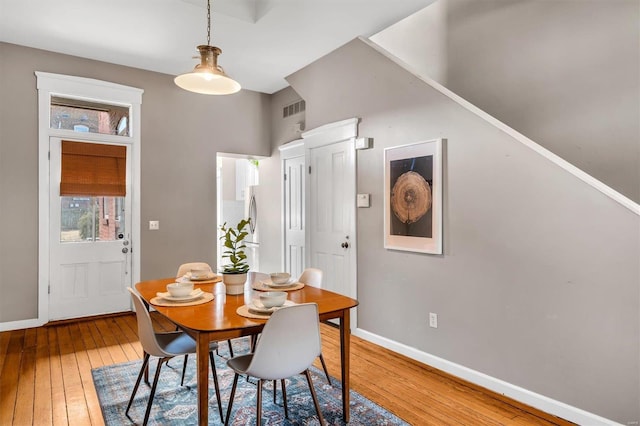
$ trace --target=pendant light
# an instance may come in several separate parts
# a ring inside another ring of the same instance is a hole
[[[240,84],[231,78],[227,76],[222,67],[217,64],[217,59],[222,51],[217,47],[210,45],[210,31],[211,23],[210,0],[207,0],[207,45],[199,45],[197,48],[200,54],[200,64],[196,65],[192,72],[179,75],[174,80],[175,84],[183,89],[193,92],[212,95],[222,95],[237,93],[241,88]]]

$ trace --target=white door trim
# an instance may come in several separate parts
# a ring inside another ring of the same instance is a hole
[[[357,126],[360,118],[352,118],[337,122],[329,123],[302,133],[302,137],[304,141],[306,150],[327,144],[329,140],[334,142],[357,137]]]
[[[355,154],[355,139],[357,136],[359,118],[352,118],[336,122],[330,123],[310,130],[301,134],[304,141],[305,153],[305,161],[308,166],[310,163],[310,153],[311,149],[338,142],[350,140],[352,142],[351,146],[354,151],[354,179],[353,186],[354,190],[353,199],[354,206],[357,189],[356,174],[357,166],[357,158]],[[349,283],[350,281],[349,296],[357,300],[357,210],[354,208],[351,223],[353,223],[353,238],[349,252],[351,265]],[[305,208],[306,212],[305,241],[306,246],[309,247],[311,239],[310,236],[310,197],[305,194]],[[351,325],[352,330],[357,327],[357,310],[353,311]],[[306,172],[305,183],[306,193],[310,188],[310,175]],[[311,250],[306,250],[305,259],[306,264],[310,266],[310,258]]]
[[[287,244],[286,231],[286,214],[288,214],[285,209],[285,189],[286,183],[283,179],[286,172],[285,169],[286,160],[306,155],[305,154],[304,140],[298,139],[282,145],[278,148],[280,153],[280,169],[281,183],[280,187],[281,203],[280,209],[285,213],[281,215],[282,243],[280,248],[281,252],[281,270],[285,271],[286,269]]]
[[[143,90],[135,88],[98,80],[41,72],[36,71],[38,95],[38,121],[39,209],[38,288],[38,317],[33,320],[21,321],[20,326],[40,326],[49,321],[49,300],[48,293],[50,266],[49,255],[50,244],[49,237],[49,175],[50,171],[49,160],[49,141],[51,137],[70,138],[78,138],[78,133],[68,130],[50,129],[50,103],[51,95],[57,95],[100,102],[130,106],[130,123],[131,135],[127,137],[89,133],[83,133],[83,139],[96,142],[130,144],[132,149],[132,174],[131,178],[132,196],[131,250],[132,274],[132,282],[140,282],[140,173],[141,107]]]

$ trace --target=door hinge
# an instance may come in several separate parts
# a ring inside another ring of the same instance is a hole
[[[48,153],[48,160],[50,160],[50,150]]]
[[[309,166],[308,169],[308,173],[311,174],[311,166]]]
[[[50,289],[51,291],[50,287],[50,283],[48,286],[48,294],[50,294]]]
[[[287,179],[287,175],[285,172],[284,177],[285,182]]]

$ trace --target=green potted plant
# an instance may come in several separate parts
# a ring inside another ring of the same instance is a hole
[[[228,259],[228,262],[222,265],[223,282],[226,287],[226,293],[232,295],[244,293],[244,287],[249,269],[249,265],[247,261],[247,257],[244,251],[246,247],[244,240],[249,233],[243,229],[250,224],[250,219],[243,219],[234,227],[227,227],[226,221],[220,228],[222,235],[219,239],[223,242],[224,250],[222,257],[224,259]]]

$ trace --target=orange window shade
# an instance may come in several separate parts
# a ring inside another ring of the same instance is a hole
[[[95,144],[78,142],[62,141],[62,147],[60,196],[126,196],[126,146]]]

